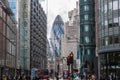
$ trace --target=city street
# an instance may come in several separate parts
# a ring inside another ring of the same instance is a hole
[[[33,80],[44,79],[57,80],[56,77],[60,80],[67,80],[72,78],[76,78],[73,80],[87,80],[88,78],[92,80],[120,80],[120,0],[0,0],[0,80],[8,80],[6,79],[13,80]]]

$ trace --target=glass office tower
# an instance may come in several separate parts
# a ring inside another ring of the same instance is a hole
[[[95,51],[95,31],[94,16],[94,1],[92,0],[80,0],[80,55],[81,69],[81,73],[86,72],[84,73],[89,72],[93,72],[94,70],[93,71],[94,67],[94,63]]]
[[[100,72],[102,76],[103,74],[107,76],[111,73],[112,73],[118,77],[118,75],[120,79],[120,0],[97,0],[98,2],[98,51],[100,59]]]

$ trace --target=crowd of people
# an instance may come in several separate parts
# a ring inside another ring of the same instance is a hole
[[[31,80],[31,78],[28,74],[27,76],[23,74],[24,75],[13,76],[15,77],[8,75],[10,76],[2,75],[2,76],[0,80]]]

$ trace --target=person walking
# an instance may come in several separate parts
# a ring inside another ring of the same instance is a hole
[[[6,75],[2,75],[2,80],[8,80]]]

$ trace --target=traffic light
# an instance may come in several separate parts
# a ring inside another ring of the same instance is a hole
[[[72,51],[69,55],[70,60],[69,58],[70,65],[71,64],[73,64],[74,60],[74,55]]]

